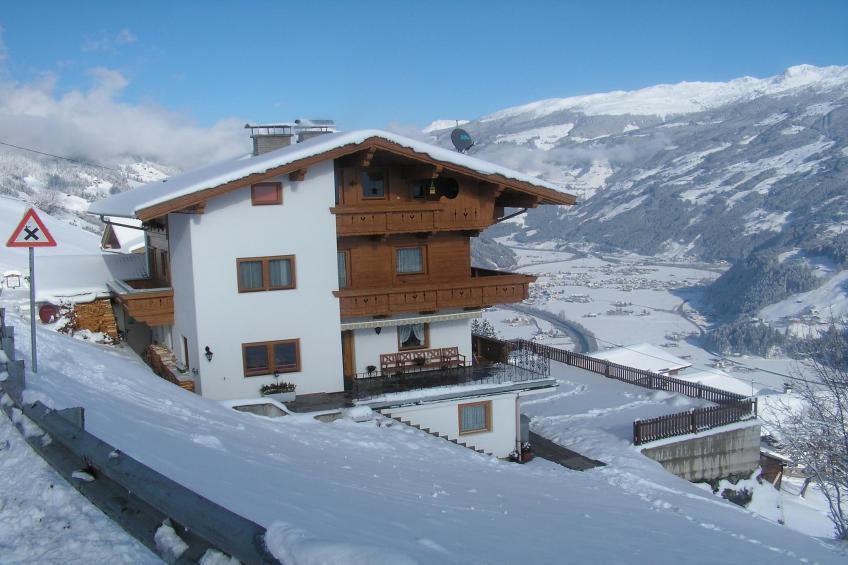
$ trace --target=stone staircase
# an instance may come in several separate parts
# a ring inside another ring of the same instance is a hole
[[[492,454],[481,449],[476,448],[476,446],[454,439],[449,438],[448,435],[421,426],[407,419],[405,419],[400,416],[392,416],[390,412],[386,411],[380,411],[381,414],[403,424],[431,435],[448,441],[455,444],[485,455],[492,455]]]

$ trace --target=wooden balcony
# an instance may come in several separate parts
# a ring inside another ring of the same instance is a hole
[[[340,290],[335,293],[340,299],[341,318],[388,315],[409,312],[421,312],[448,309],[463,309],[480,308],[495,305],[521,302],[529,297],[529,283],[536,281],[536,276],[475,269],[472,277],[465,280],[448,283],[425,283],[406,286],[374,289],[352,289]]]
[[[173,289],[169,287],[155,287],[155,283],[146,279],[135,281],[127,281],[115,280],[107,283],[108,288],[112,291],[115,298],[127,314],[137,321],[145,323],[149,326],[166,325],[172,325],[174,321]]]
[[[468,230],[475,231],[483,230],[494,222],[494,218],[485,217],[480,207],[452,207],[440,204],[413,204],[397,207],[332,207],[331,211],[336,217],[337,236],[370,235]]]

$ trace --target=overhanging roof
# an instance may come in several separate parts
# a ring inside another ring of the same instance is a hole
[[[560,191],[556,185],[511,169],[434,145],[381,130],[359,130],[350,132],[327,134],[257,156],[248,155],[207,166],[174,176],[164,181],[147,184],[93,203],[88,210],[93,214],[132,217],[148,220],[204,202],[208,199],[250,184],[309,167],[317,163],[365,150],[378,150],[440,166],[445,170],[469,176],[536,197],[540,204],[575,204],[575,196]]]

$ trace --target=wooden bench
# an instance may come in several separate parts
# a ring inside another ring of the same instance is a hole
[[[459,353],[458,347],[448,347],[424,350],[406,351],[380,355],[380,366],[382,374],[403,373],[407,368],[420,369],[429,369],[461,367],[466,365],[466,357]]]

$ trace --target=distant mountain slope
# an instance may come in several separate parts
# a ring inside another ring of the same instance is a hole
[[[767,79],[743,78],[724,83],[686,83],[656,86],[632,92],[616,92],[537,102],[503,110],[464,125],[477,142],[470,153],[546,178],[579,196],[578,205],[569,209],[544,207],[530,211],[522,224],[510,223],[497,226],[486,234],[496,236],[512,233],[517,241],[579,240],[644,254],[739,262],[737,270],[718,284],[712,304],[721,315],[736,316],[739,300],[727,300],[730,292],[750,297],[765,292],[770,300],[781,300],[793,292],[809,290],[811,278],[796,271],[805,265],[776,259],[781,253],[791,251],[801,258],[819,253],[844,265],[848,210],[848,67],[815,67],[803,65]],[[440,145],[449,146],[450,129],[430,132]],[[771,270],[762,277],[751,265],[765,265]],[[764,304],[759,301],[743,311],[752,311]],[[786,280],[799,280],[799,285],[785,285]]]
[[[819,68],[801,65],[769,79],[744,78],[725,83],[682,83],[639,90],[542,101],[498,112],[464,125],[477,142],[471,153],[516,167],[560,184],[580,196],[579,205],[571,209],[540,209],[529,212],[524,226],[533,236],[517,235],[518,240],[581,239],[649,254],[689,255],[707,259],[737,259],[776,237],[802,247],[838,234],[848,214],[848,67]],[[432,132],[439,143],[448,147],[450,129]]]

